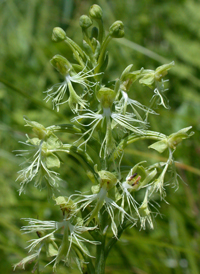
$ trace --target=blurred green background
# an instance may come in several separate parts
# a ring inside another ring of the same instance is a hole
[[[18,196],[19,182],[15,182],[21,161],[13,151],[23,147],[18,141],[25,141],[25,133],[32,134],[29,128],[24,128],[23,115],[47,126],[58,123],[67,123],[70,119],[70,112],[62,107],[59,113],[51,111],[51,103],[45,104],[43,91],[60,81],[58,73],[54,71],[49,62],[53,55],[62,54],[70,59],[71,53],[64,44],[54,44],[51,40],[52,29],[57,26],[61,27],[66,30],[68,36],[81,44],[82,34],[79,25],[79,17],[83,14],[87,14],[90,6],[95,3],[100,5],[104,12],[104,21],[106,29],[116,20],[123,20],[125,27],[125,38],[112,41],[109,46],[111,50],[109,65],[105,78],[112,80],[116,79],[128,64],[133,63],[135,71],[141,67],[153,69],[160,65],[174,60],[176,65],[169,73],[169,89],[166,94],[170,101],[170,110],[166,110],[160,107],[157,111],[161,114],[150,119],[152,129],[168,134],[188,126],[192,125],[196,135],[184,141],[175,153],[175,157],[179,163],[178,170],[185,183],[181,182],[178,190],[168,187],[167,192],[167,200],[169,204],[162,202],[160,210],[162,217],[158,216],[155,221],[155,230],[140,231],[138,226],[127,230],[110,254],[107,264],[106,273],[117,273],[155,274],[160,273],[165,274],[200,274],[200,183],[200,167],[199,163],[200,153],[200,91],[200,2],[193,0],[170,0],[166,1],[152,0],[112,0],[83,1],[73,0],[28,0],[0,0],[0,132],[0,166],[1,170],[0,177],[0,270],[2,274],[13,273],[12,265],[16,263],[28,254],[26,248],[29,236],[21,234],[20,228],[25,222],[20,219],[28,217],[54,220],[59,220],[58,211],[52,203],[48,203],[45,191],[37,191],[30,186],[25,195]],[[66,182],[67,188],[66,193],[71,193],[77,189],[86,188],[87,180],[82,169],[77,175],[78,164],[71,158],[65,157],[66,164],[62,175]],[[143,143],[138,146],[130,146],[126,152],[125,163],[132,165],[140,160],[155,161],[158,155],[151,151],[147,151],[147,145]],[[148,105],[149,88],[134,85],[133,90],[134,97],[142,103]],[[58,268],[58,274],[69,273],[79,273],[76,269],[67,270],[62,266]],[[17,269],[15,273],[31,273],[33,265],[28,265],[26,270]],[[72,137],[63,135],[62,140],[69,142]],[[51,267],[46,267],[43,273],[52,273]]]

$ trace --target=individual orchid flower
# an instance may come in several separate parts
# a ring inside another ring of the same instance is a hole
[[[49,264],[53,262],[54,262],[54,266],[52,267],[55,269],[58,263],[62,260],[65,264],[70,265],[72,261],[76,261],[76,257],[79,260],[77,253],[77,249],[81,251],[84,255],[91,257],[92,257],[84,244],[84,243],[88,243],[96,245],[100,244],[100,242],[87,239],[81,236],[82,233],[92,230],[96,229],[98,227],[91,227],[80,225],[78,224],[74,225],[68,220],[62,222],[63,228],[63,236],[61,244],[59,247],[57,255],[55,257]]]
[[[154,228],[153,224],[152,217],[151,218],[152,213],[149,208],[148,194],[148,190],[147,188],[144,199],[142,203],[139,208],[140,219],[141,225],[141,229],[145,229],[146,227],[146,222],[147,222],[152,230]]]
[[[25,221],[29,221],[27,226],[23,226],[21,230],[25,233],[36,233],[39,238],[30,240],[31,243],[28,245],[29,252],[33,252],[33,254],[27,257],[13,267],[22,266],[24,267],[26,263],[32,259],[38,259],[41,251],[44,246],[46,251],[48,257],[56,257],[47,264],[48,265],[54,262],[53,268],[55,269],[57,264],[62,260],[68,265],[70,265],[71,261],[78,259],[77,249],[87,256],[91,256],[84,243],[96,244],[100,244],[99,242],[95,241],[88,240],[81,236],[82,233],[92,230],[96,229],[96,227],[86,227],[82,225],[79,221],[73,224],[74,218],[74,214],[77,212],[76,203],[73,202],[70,197],[64,197],[60,196],[60,197],[55,198],[56,204],[60,206],[64,216],[64,220],[60,222],[52,221],[43,221],[36,219],[26,218]],[[58,238],[58,231],[60,231],[59,238]],[[60,242],[60,238],[62,239]]]
[[[30,150],[20,150],[17,156],[22,156],[27,159],[21,164],[27,166],[19,171],[19,175],[16,179],[21,181],[20,184],[21,186],[19,191],[20,195],[25,189],[26,185],[35,179],[34,186],[41,188],[42,186],[42,181],[44,181],[49,190],[57,186],[60,179],[57,172],[50,169],[53,168],[60,168],[60,162],[58,158],[54,153],[56,148],[49,147],[48,142],[41,141],[36,138],[31,139],[27,136],[28,140],[24,144],[28,146]]]
[[[112,136],[112,131],[117,125],[125,131],[129,130],[137,134],[143,134],[143,130],[131,123],[135,124],[146,123],[134,118],[136,116],[127,112],[124,114],[112,111],[112,106],[115,99],[116,94],[115,94],[114,90],[108,88],[102,87],[97,94],[97,98],[100,103],[102,109],[102,113],[98,112],[96,113],[91,110],[86,110],[86,114],[81,114],[73,118],[72,121],[76,121],[80,124],[84,126],[91,128],[85,132],[78,141],[85,136],[90,135],[86,139],[81,145],[86,144],[92,136],[97,127],[101,122],[105,121],[106,125],[106,131],[105,136],[101,144],[100,155],[104,147],[104,156],[109,155],[113,148],[115,142]],[[86,125],[78,121],[83,119],[89,119],[92,121]]]
[[[182,142],[183,139],[186,139],[190,137],[195,133],[193,132],[187,133],[192,127],[192,126],[185,128],[184,128],[175,133],[173,133],[170,135],[157,142],[156,142],[148,147],[154,149],[160,153],[164,152],[165,149],[169,148],[173,150],[175,150],[177,145]]]
[[[157,173],[156,168],[152,167],[146,168],[142,167],[144,166],[141,164],[145,162],[140,162],[134,166],[130,171],[127,176],[126,179],[123,183],[120,183],[120,187],[122,191],[121,195],[121,207],[125,209],[127,205],[128,207],[128,213],[129,211],[131,216],[136,218],[139,217],[140,219],[140,216],[138,208],[138,203],[135,199],[134,196],[134,192],[138,191],[142,188],[145,188],[151,185],[153,179],[156,175]],[[123,222],[124,219],[124,215],[122,211],[121,216]]]
[[[45,99],[47,103],[51,98],[53,105],[53,110],[56,106],[57,111],[59,111],[59,106],[67,102],[72,112],[77,113],[79,108],[84,109],[88,105],[87,101],[82,98],[85,94],[84,92],[81,96],[77,94],[72,84],[78,84],[82,86],[88,92],[97,82],[92,82],[87,79],[95,76],[99,74],[92,73],[93,69],[88,71],[85,67],[80,72],[76,73],[72,66],[67,59],[59,55],[57,55],[52,58],[51,62],[56,69],[62,74],[65,79],[64,82],[56,84],[44,92],[47,93]],[[69,91],[69,95],[67,100],[63,100],[68,90]]]
[[[76,204],[81,204],[80,208],[84,210],[90,205],[94,204],[94,207],[92,211],[86,216],[85,220],[88,225],[94,218],[98,224],[99,222],[99,214],[100,210],[104,207],[105,211],[107,211],[111,221],[111,228],[113,233],[116,238],[117,236],[117,225],[115,219],[115,211],[121,212],[128,220],[135,223],[135,219],[129,215],[126,211],[113,200],[113,197],[108,196],[112,196],[112,192],[114,188],[118,181],[116,177],[113,173],[103,170],[98,172],[100,179],[100,184],[92,188],[94,193],[90,195],[82,195],[76,194],[80,198],[79,199]]]
[[[31,126],[38,137],[30,138],[26,134],[27,141],[22,143],[29,147],[25,150],[19,150],[17,156],[22,156],[26,159],[21,165],[26,166],[22,170],[18,171],[19,175],[17,179],[21,181],[20,185],[21,185],[19,192],[21,194],[25,189],[27,184],[34,180],[35,180],[34,185],[37,187],[41,188],[44,181],[50,193],[51,193],[53,189],[57,186],[60,179],[57,172],[51,169],[60,167],[60,162],[59,158],[55,154],[56,150],[62,147],[62,142],[58,138],[53,132],[53,127],[50,129],[46,128],[42,125],[36,122],[25,119],[27,126]]]

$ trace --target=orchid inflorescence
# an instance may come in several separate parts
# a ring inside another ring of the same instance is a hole
[[[83,34],[83,43],[82,48],[68,37],[62,28],[54,28],[52,38],[55,42],[63,42],[69,45],[76,63],[71,63],[63,56],[57,55],[52,58],[51,63],[56,68],[63,78],[63,82],[55,85],[47,90],[45,100],[51,100],[54,108],[58,111],[66,106],[70,108],[74,116],[69,124],[46,127],[25,117],[26,126],[31,127],[36,136],[31,139],[27,134],[26,149],[19,151],[17,155],[24,156],[24,167],[19,173],[18,179],[21,185],[19,193],[25,192],[28,185],[33,182],[35,187],[42,189],[47,188],[49,197],[53,199],[62,212],[64,218],[60,222],[26,218],[28,225],[21,228],[24,233],[35,233],[36,239],[31,240],[28,249],[31,254],[13,267],[20,266],[24,267],[27,262],[36,261],[36,266],[39,273],[39,260],[41,252],[45,252],[54,271],[61,260],[69,267],[75,261],[81,273],[104,273],[105,261],[111,246],[112,240],[105,244],[106,237],[118,239],[125,228],[139,225],[141,229],[145,229],[147,225],[153,229],[153,218],[159,214],[159,204],[154,201],[155,197],[165,201],[167,185],[178,186],[179,175],[177,174],[173,155],[177,145],[184,139],[190,137],[193,133],[188,133],[191,127],[184,128],[168,136],[159,132],[149,130],[148,115],[158,115],[154,109],[158,104],[166,108],[168,103],[164,92],[166,91],[164,78],[173,66],[174,62],[160,66],[155,70],[143,69],[132,71],[133,65],[129,65],[116,80],[105,84],[104,77],[108,61],[107,44],[114,38],[120,38],[124,36],[124,27],[122,21],[117,21],[112,24],[107,34],[105,33],[102,17],[102,9],[97,5],[93,5],[89,11],[89,16],[85,15],[80,17],[80,24]],[[80,159],[91,182],[91,188],[85,193],[77,192],[68,197],[63,196],[59,189],[61,179],[58,170],[60,166],[59,153],[66,153]],[[148,147],[160,153],[168,150],[168,158],[166,162],[160,162],[148,165],[147,161],[140,162],[131,167],[122,168],[121,163],[124,156],[124,149],[130,144],[145,139],[156,141]],[[153,90],[150,106],[146,106],[137,101],[130,92],[131,85],[136,81],[140,84],[148,87]],[[76,139],[73,144],[64,144],[56,135],[60,132],[68,132],[73,133]],[[95,245],[97,250],[96,256],[91,255],[88,245]],[[96,158],[90,156],[88,147],[95,146]],[[93,27],[90,35],[89,30],[95,21],[98,27]],[[92,261],[96,257],[95,266]]]

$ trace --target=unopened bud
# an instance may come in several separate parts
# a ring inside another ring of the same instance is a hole
[[[122,38],[124,35],[124,25],[122,21],[117,21],[115,22],[110,26],[109,31],[109,35],[114,38]]]
[[[86,15],[82,15],[79,20],[79,23],[81,27],[86,29],[90,27],[92,24],[92,20]]]
[[[91,6],[89,12],[90,17],[94,19],[101,19],[103,14],[101,7],[98,5],[95,4]]]
[[[60,42],[64,40],[65,40],[66,36],[66,35],[65,31],[61,28],[60,27],[56,27],[53,29],[52,36],[52,40],[56,42]]]

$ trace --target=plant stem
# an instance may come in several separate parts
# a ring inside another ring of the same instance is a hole
[[[105,237],[104,235],[102,236],[101,245],[97,245],[96,250],[96,259],[95,270],[95,274],[104,274],[105,272],[105,259],[106,261],[105,254]]]
[[[104,257],[105,255],[105,261],[109,253],[112,248],[117,242],[121,236],[123,232],[127,227],[131,225],[131,223],[127,221],[126,221],[118,227],[118,232],[117,237],[112,237],[107,244],[105,248]]]

